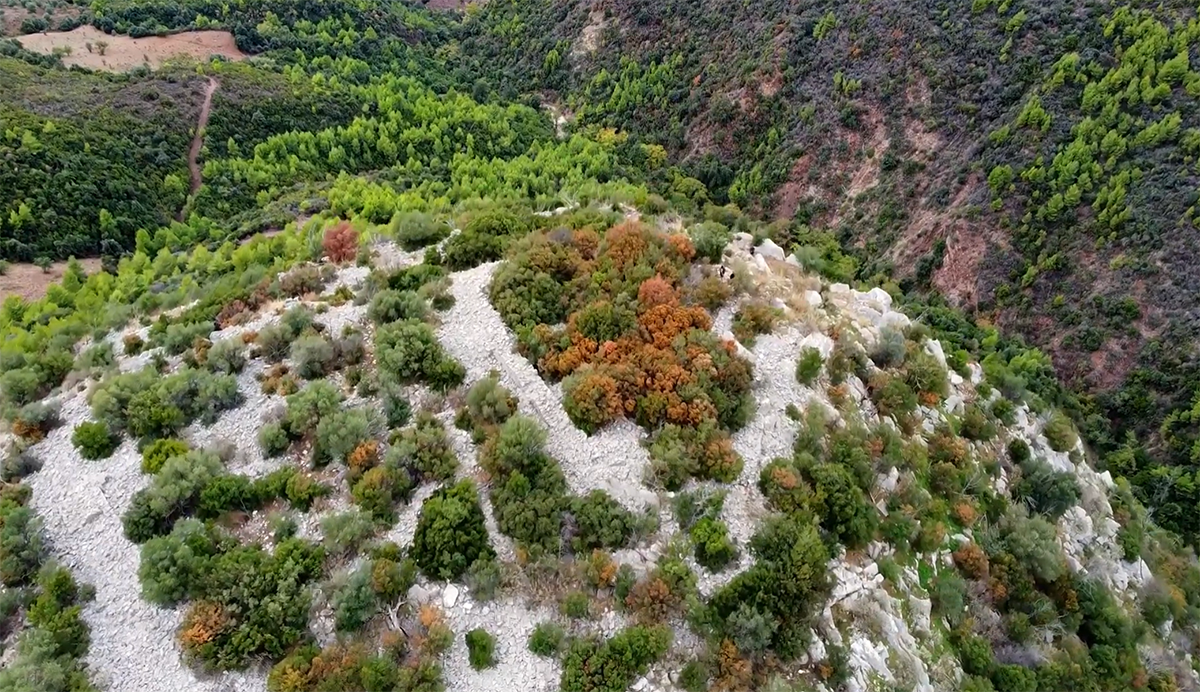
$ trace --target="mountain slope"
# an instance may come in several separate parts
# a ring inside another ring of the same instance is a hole
[[[1171,2],[1150,10],[1121,5],[1002,2],[910,4],[670,3],[629,2],[491,2],[467,23],[473,33],[462,44],[492,78],[514,90],[540,89],[572,110],[579,122],[619,127],[665,145],[715,196],[801,224],[781,232],[781,241],[803,241],[830,233],[857,263],[849,279],[895,279],[918,293],[934,288],[951,302],[1046,349],[1064,379],[1085,398],[1078,409],[1090,440],[1106,453],[1142,459],[1123,468],[1148,502],[1170,505],[1168,525],[1195,536],[1187,478],[1195,472],[1192,402],[1200,383],[1195,350],[1197,324],[1185,297],[1195,293],[1197,167],[1200,43],[1193,6]],[[506,64],[498,75],[482,65]]]

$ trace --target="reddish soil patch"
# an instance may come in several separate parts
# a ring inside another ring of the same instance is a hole
[[[791,169],[787,180],[780,188],[776,195],[775,216],[776,220],[790,220],[794,215],[801,201],[807,198],[820,196],[820,191],[808,181],[808,174],[813,162],[813,157],[811,153],[806,153],[798,158]]]
[[[237,48],[233,35],[224,31],[192,31],[163,36],[150,36],[137,39],[122,35],[108,35],[89,25],[85,25],[68,32],[51,32],[21,36],[17,40],[28,50],[49,55],[57,48],[69,48],[71,53],[62,57],[64,65],[114,72],[124,71],[143,65],[156,69],[169,59],[184,56],[203,61],[216,54],[232,60],[242,60],[248,57]],[[106,43],[104,55],[100,54],[99,43]]]
[[[951,230],[946,236],[946,251],[941,268],[933,275],[933,283],[952,303],[961,307],[975,307],[978,301],[976,286],[980,267],[987,254],[988,243],[986,235],[977,228],[972,228],[962,219],[955,221]]]
[[[12,264],[0,279],[0,302],[13,295],[17,295],[28,301],[38,300],[44,297],[49,286],[61,280],[67,268],[67,262],[57,262],[52,265],[49,272],[45,272],[35,265],[26,263]],[[96,258],[78,260],[88,274],[101,270],[101,261]]]
[[[1122,383],[1135,364],[1138,345],[1130,339],[1121,337],[1107,340],[1100,349],[1092,353],[1088,359],[1091,366],[1088,377],[1089,383],[1101,391],[1107,391],[1113,389]]]

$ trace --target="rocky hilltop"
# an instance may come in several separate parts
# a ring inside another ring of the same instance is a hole
[[[7,433],[0,575],[16,605],[6,612],[6,683],[52,664],[75,689],[150,690],[887,690],[1193,689],[1197,562],[1152,523],[1127,486],[1095,470],[1071,421],[1021,386],[1012,363],[980,362],[897,307],[883,288],[856,289],[813,274],[744,216],[722,224],[659,209],[653,200],[614,198],[533,215],[502,205],[447,215],[404,214],[391,224],[347,223],[326,212],[271,237],[123,262],[116,277],[100,272],[64,286],[77,309],[118,316],[86,333],[70,310],[39,326],[36,303],[6,317],[9,330],[26,329],[23,368],[34,368],[56,333],[76,332],[58,383],[31,386]]]

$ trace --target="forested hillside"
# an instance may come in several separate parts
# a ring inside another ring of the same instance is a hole
[[[1199,689],[1200,543],[1200,249],[1200,25],[1195,6],[1021,0],[913,3],[505,0],[466,5],[378,0],[97,0],[90,5],[37,0],[4,8],[0,58],[0,266],[100,256],[99,272],[72,261],[41,299],[5,298],[0,314],[0,644],[0,690],[494,691],[554,687],[570,692],[963,690],[1041,692]],[[26,51],[19,36],[88,25],[117,37],[186,40],[197,30],[221,31],[229,56],[99,72],[62,65],[72,49],[104,56],[108,43]]]
[[[1193,3],[1161,3],[1152,9],[1113,3],[977,1],[893,5],[817,3],[610,2],[606,3],[490,2],[472,21],[464,52],[480,66],[499,64],[497,83],[554,98],[580,122],[618,127],[663,144],[714,196],[788,222],[792,240],[840,250],[854,259],[840,268],[848,280],[896,280],[911,294],[942,298],[1043,348],[1080,399],[1074,406],[1092,442],[1163,513],[1162,521],[1193,536],[1198,530],[1196,399],[1200,392],[1192,295],[1196,295],[1197,195],[1200,190],[1200,32]]]

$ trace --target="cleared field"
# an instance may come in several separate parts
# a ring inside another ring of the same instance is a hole
[[[136,38],[120,35],[108,35],[92,26],[85,25],[68,32],[48,32],[21,36],[16,39],[28,50],[50,55],[56,49],[69,48],[70,52],[62,57],[63,63],[68,66],[77,65],[88,69],[118,72],[128,70],[144,64],[156,69],[171,58],[185,56],[203,60],[216,54],[232,60],[243,60],[248,56],[239,50],[231,33],[223,31],[198,31],[178,33],[167,36],[152,36]]]
[[[0,275],[0,303],[13,294],[30,301],[41,299],[51,284],[61,281],[67,267],[67,262],[55,262],[47,273],[35,265],[26,263],[15,263],[9,266],[3,275]],[[100,270],[101,262],[97,257],[79,260],[85,271],[89,274]]]

